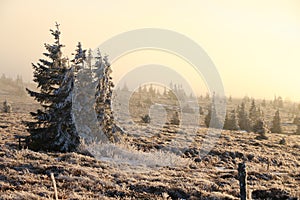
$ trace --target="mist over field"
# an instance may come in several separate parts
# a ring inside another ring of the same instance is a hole
[[[300,59],[300,4],[296,1],[275,2],[270,0],[263,1],[214,0],[210,1],[194,0],[187,2],[174,0],[143,2],[137,0],[129,1],[109,1],[49,0],[41,1],[1,0],[0,8],[0,199],[160,199],[165,200],[176,199],[300,199]]]
[[[244,2],[233,0],[228,2],[210,1],[193,1],[189,3],[165,1],[158,6],[154,3],[144,4],[138,1],[129,3],[121,1],[113,2],[92,1],[88,4],[78,1],[53,2],[49,1],[41,2],[32,0],[28,2],[3,0],[1,4],[1,14],[0,18],[1,30],[0,41],[2,45],[0,56],[0,71],[10,77],[15,78],[17,74],[22,75],[25,82],[32,81],[32,71],[31,63],[37,61],[44,50],[42,44],[51,41],[48,31],[55,21],[61,23],[62,41],[66,46],[64,52],[70,59],[78,41],[81,41],[84,46],[93,49],[110,38],[118,34],[140,28],[157,28],[171,30],[184,35],[193,40],[203,48],[214,63],[222,79],[227,96],[242,97],[246,95],[250,97],[272,99],[276,95],[296,101],[300,100],[299,93],[296,88],[300,85],[298,76],[300,63],[298,56],[300,45],[299,32],[300,34],[299,7],[297,2],[248,1]],[[113,66],[114,74],[118,77],[137,65],[152,63],[157,64],[165,64],[181,73],[184,73],[178,69],[184,66],[184,72],[192,68],[186,61],[177,58],[169,53],[142,53],[135,52],[120,58],[120,62]]]

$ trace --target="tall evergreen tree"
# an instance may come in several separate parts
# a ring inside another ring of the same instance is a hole
[[[230,124],[229,115],[227,111],[225,117],[224,125],[223,129],[226,130],[230,130]]]
[[[78,70],[84,68],[84,60],[85,62],[87,58],[86,57],[86,50],[83,50],[82,47],[81,43],[79,41],[77,45],[76,53],[74,54],[72,55],[74,55],[74,59],[71,60],[71,61]]]
[[[244,101],[238,108],[238,124],[241,130],[250,131],[250,124],[247,112],[246,111]]]
[[[217,128],[222,128],[220,127],[221,123],[216,110],[215,105],[215,96],[213,96],[211,105],[210,106],[208,110],[208,112],[206,116],[205,117],[205,123],[206,127]]]
[[[74,90],[73,95],[73,115],[76,126],[77,132],[80,134],[81,138],[85,140],[85,143],[89,143],[95,141],[99,137],[98,133],[100,128],[97,125],[98,121],[96,116],[94,107],[95,101],[95,87],[93,83],[93,75],[91,69],[92,55],[92,51],[89,52],[88,59],[86,56],[86,50],[82,49],[81,43],[78,43],[77,47],[76,52],[72,61],[73,65],[77,70]],[[86,59],[89,62],[85,62]]]
[[[224,129],[231,130],[237,130],[239,129],[238,122],[236,116],[236,112],[234,108],[230,113],[231,114],[227,114],[225,119],[224,128]]]
[[[100,124],[101,129],[110,141],[114,141],[118,140],[117,136],[117,132],[121,131],[119,127],[116,126],[114,119],[113,113],[111,107],[112,96],[112,92],[114,85],[112,81],[111,73],[112,71],[106,55],[103,59],[99,50],[96,57],[95,70],[96,88],[96,103],[95,108],[98,120]]]
[[[250,127],[251,131],[254,131],[254,126],[256,126],[256,125],[262,118],[260,111],[261,110],[256,107],[256,105],[255,101],[253,98],[251,104],[249,111]]]
[[[280,113],[278,109],[275,113],[275,116],[273,118],[271,130],[272,133],[280,133],[282,132],[281,125]]]
[[[87,59],[86,57],[87,67],[90,69],[92,69],[92,62],[93,58],[92,51],[90,48],[88,51]]]
[[[60,34],[59,25],[56,23],[56,30],[50,30],[52,35],[54,36],[54,44],[44,44],[47,52],[43,54],[47,59],[40,59],[38,64],[33,64],[34,74],[34,80],[38,86],[39,92],[37,92],[26,89],[31,96],[40,103],[43,108],[31,113],[35,121],[26,123],[30,134],[29,139],[30,137],[29,148],[34,150],[57,151],[65,152],[70,151],[75,151],[80,144],[79,137],[72,119],[71,111],[72,109],[72,91],[74,84],[74,69],[68,66],[67,61],[62,55],[61,48],[65,46],[60,43]]]
[[[256,100],[252,99],[251,104],[249,111],[249,117],[252,122],[256,121],[257,117],[257,110],[256,106],[255,101]]]

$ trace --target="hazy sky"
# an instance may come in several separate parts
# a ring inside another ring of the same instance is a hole
[[[129,1],[121,0],[104,1],[100,0],[90,1],[62,0],[34,0],[0,0],[0,72],[12,76],[22,73],[24,80],[32,80],[31,62],[35,62],[41,57],[44,50],[43,43],[53,41],[49,29],[54,27],[54,21],[61,23],[62,41],[66,46],[64,53],[70,57],[76,46],[77,42],[81,41],[86,48],[94,48],[111,37],[120,33],[140,28],[159,28],[171,30],[185,35],[199,44],[207,53],[215,64],[223,81],[226,95],[241,96],[245,95],[262,98],[271,98],[275,95],[279,95],[300,101],[300,2],[296,0],[281,1],[271,0],[225,0],[212,0],[208,1],[200,0],[181,1],[177,0],[153,1],[133,0]],[[131,61],[127,58],[121,58],[114,69],[120,74],[125,73],[131,66]],[[132,54],[129,58],[139,60],[138,64],[143,64],[143,57]],[[160,54],[154,63],[162,62],[163,58]],[[169,63],[175,63],[169,55]],[[145,62],[151,62],[148,57]]]

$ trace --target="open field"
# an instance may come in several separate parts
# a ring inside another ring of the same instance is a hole
[[[124,125],[127,134],[123,136],[123,144],[119,144],[100,147],[94,146],[95,150],[101,149],[101,153],[94,158],[74,153],[54,153],[36,152],[26,149],[18,150],[18,144],[15,135],[24,135],[28,134],[22,121],[32,119],[27,111],[36,109],[37,105],[27,100],[20,100],[13,106],[18,108],[16,113],[0,113],[0,195],[0,199],[54,199],[54,189],[50,176],[53,172],[56,181],[59,199],[239,199],[239,185],[237,177],[237,165],[241,162],[246,162],[248,174],[248,187],[253,199],[264,199],[268,197],[272,199],[300,199],[300,135],[268,134],[269,140],[255,140],[257,134],[240,131],[222,131],[220,138],[215,138],[216,144],[210,152],[199,160],[197,152],[201,149],[201,144],[207,133],[207,128],[198,128],[194,133],[192,142],[188,145],[181,149],[181,154],[174,155],[164,154],[163,158],[155,152],[168,148],[174,138],[181,138],[188,134],[188,129],[179,130],[176,126],[165,126],[157,129],[146,125],[135,125],[131,123]],[[124,150],[126,154],[115,155],[111,148]],[[287,143],[283,145],[278,144],[283,137]],[[139,133],[135,126],[140,126]],[[143,129],[145,134],[141,134]]]

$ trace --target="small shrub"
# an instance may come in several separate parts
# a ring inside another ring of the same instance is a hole
[[[261,120],[257,120],[256,124],[254,125],[253,130],[254,132],[259,134],[260,135],[255,138],[261,140],[265,139],[268,139],[268,136],[267,138],[266,133],[270,132],[269,131],[264,121],[260,119]]]
[[[179,125],[180,123],[179,115],[177,111],[176,111],[172,117],[171,121],[169,122],[173,125]]]
[[[3,112],[7,113],[11,113],[12,112],[12,108],[11,104],[8,103],[6,99],[3,103]]]
[[[151,119],[149,115],[147,114],[141,117],[143,123],[150,123]]]
[[[286,145],[286,141],[285,138],[282,138],[279,142],[280,145]]]

